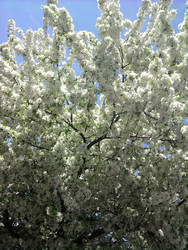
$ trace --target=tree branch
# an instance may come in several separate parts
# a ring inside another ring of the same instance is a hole
[[[27,144],[33,147],[43,150],[48,150],[48,151],[51,149],[38,145],[34,144],[31,142],[29,142],[23,139],[22,142]]]
[[[67,119],[62,119],[66,124],[72,128],[75,132],[79,133],[79,134],[82,138],[83,142],[86,143],[86,139],[83,133],[78,130],[71,122],[66,120]],[[52,112],[46,111],[45,110],[46,113],[52,115],[57,116],[57,114],[53,114]],[[73,118],[71,114],[71,116],[71,121]]]
[[[65,213],[67,209],[66,208],[64,202],[63,198],[62,200],[61,194],[58,188],[57,191],[57,195],[60,201],[61,208],[61,212],[64,213]]]
[[[20,237],[20,236],[14,229],[12,225],[13,223],[12,219],[8,218],[10,217],[9,214],[8,210],[6,209],[3,213],[3,219],[2,221],[5,227],[11,236],[11,237],[19,239]]]
[[[64,119],[62,120],[76,132],[79,133],[79,134],[82,138],[84,143],[86,143],[86,139],[83,133],[81,132],[76,128],[74,126],[72,123]]]
[[[177,207],[181,206],[184,202],[186,202],[187,199],[186,198],[182,200],[177,204]]]
[[[116,123],[120,118],[120,115],[118,115],[114,112],[116,111],[113,111],[113,114],[110,126],[109,127],[110,130],[115,122]]]
[[[155,120],[158,121],[158,119],[157,118],[152,116],[144,111],[143,113],[150,118]]]
[[[103,228],[97,228],[99,229],[95,229],[90,235],[84,235],[86,234],[85,232],[79,236],[74,240],[74,243],[76,243],[80,245],[83,243],[83,240],[92,240],[99,236],[103,235],[105,232]]]
[[[106,139],[107,135],[106,134],[102,136],[98,138],[97,138],[88,144],[87,147],[88,150],[94,145],[99,142],[105,139]]]

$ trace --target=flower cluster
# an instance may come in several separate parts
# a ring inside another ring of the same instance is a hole
[[[44,13],[43,28],[36,31],[29,29],[25,33],[10,19],[8,26],[8,41],[0,45],[0,221],[0,232],[3,236],[0,242],[2,249],[117,249],[129,246],[133,249],[187,249],[186,222],[188,146],[188,126],[181,121],[188,116],[188,7],[185,13],[184,20],[179,26],[179,32],[175,33],[170,23],[177,11],[168,9],[172,1],[168,0],[151,1],[143,0],[135,22],[123,18],[118,0],[97,0],[101,15],[96,22],[99,38],[87,31],[75,31],[71,17],[65,8],[58,8],[56,0],[48,0],[47,5],[42,7]],[[148,15],[149,19],[145,31],[141,31]],[[79,68],[81,73],[75,72],[75,63]],[[18,55],[22,58],[18,63]]]

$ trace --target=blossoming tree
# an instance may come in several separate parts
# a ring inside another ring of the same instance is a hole
[[[185,13],[184,20],[179,26],[179,32],[175,33],[170,24],[171,19],[175,17],[177,11],[169,9],[171,0],[161,0],[154,2],[143,0],[135,21],[124,19],[120,10],[118,0],[98,0],[101,17],[97,19],[98,38],[88,31],[75,32],[71,17],[65,8],[58,8],[55,0],[48,0],[47,5],[42,7],[44,12],[43,28],[36,31],[28,30],[25,34],[21,29],[16,27],[14,20],[9,20],[8,31],[8,41],[0,45],[0,230],[0,249],[171,249],[185,249],[187,244],[186,209],[188,190],[186,179],[188,163],[188,126],[181,121],[188,114],[188,7]],[[148,14],[149,18],[146,31],[140,32]],[[76,61],[82,71],[79,75],[73,70]],[[18,62],[17,54],[22,57],[21,63]],[[49,36],[49,26],[54,31]],[[100,102],[96,103],[99,96]]]

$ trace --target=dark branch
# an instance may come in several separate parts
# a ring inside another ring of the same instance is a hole
[[[78,173],[79,178],[80,177],[84,169],[86,169],[86,158],[84,157],[82,157],[83,162],[83,166],[82,164],[79,169],[77,175]]]
[[[72,123],[64,119],[62,120],[76,132],[79,133],[79,134],[82,138],[84,143],[86,143],[86,139],[83,133],[81,132],[76,128],[74,126]]]
[[[58,188],[57,190],[57,195],[60,201],[61,208],[61,212],[64,213],[66,212],[66,208],[64,202],[64,201],[61,196],[61,194]]]
[[[33,147],[43,150],[48,150],[48,151],[51,149],[38,145],[34,144],[31,142],[24,140],[22,140],[22,142],[27,144]]]
[[[157,118],[152,116],[144,111],[144,114],[150,118],[155,120],[158,121],[158,119]]]
[[[95,239],[95,238],[100,236],[104,234],[105,232],[103,228],[99,228],[95,230],[89,235],[89,236],[84,233],[77,237],[74,241],[74,243],[76,243],[80,245],[85,241],[83,240],[91,240]]]
[[[184,199],[180,201],[177,205],[177,207],[181,206],[184,202],[186,202],[187,199]]]
[[[94,145],[105,139],[106,139],[107,135],[106,134],[102,136],[98,138],[97,138],[88,144],[87,147],[88,150]]]
[[[90,240],[95,238],[105,233],[104,229],[103,228],[99,228],[99,229],[94,230],[90,236],[87,238],[90,239]]]
[[[129,65],[131,64],[129,63],[125,65],[123,65],[122,64],[121,69],[123,69]]]
[[[113,114],[110,126],[109,127],[110,130],[115,122],[116,123],[120,118],[120,115],[118,115],[114,112],[116,111],[113,111]]]
[[[13,226],[13,222],[10,218],[8,210],[6,209],[3,213],[3,220],[2,220],[5,227],[11,236],[11,237],[19,239],[20,237],[20,235],[15,231],[17,230],[14,230]]]
[[[61,119],[76,132],[79,133],[79,134],[82,138],[83,142],[86,143],[86,139],[83,133],[78,130],[71,122],[73,118],[72,113],[71,116],[71,121],[68,121],[64,119]],[[54,116],[57,116],[57,114],[53,114],[52,112],[46,111],[45,112],[47,113]]]

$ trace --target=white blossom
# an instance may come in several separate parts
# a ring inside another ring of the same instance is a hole
[[[48,0],[46,5],[42,7],[44,13],[43,28],[36,31],[30,29],[25,32],[17,27],[13,20],[9,20],[8,29],[8,41],[0,45],[0,187],[1,194],[0,231],[3,236],[1,243],[3,249],[75,249],[128,248],[128,243],[134,249],[186,249],[187,239],[186,223],[188,138],[188,126],[182,122],[188,113],[188,56],[187,52],[188,30],[187,9],[183,21],[179,26],[179,31],[175,33],[170,23],[177,11],[169,9],[172,0],[161,0],[157,1],[143,0],[135,21],[131,21],[124,18],[120,10],[121,0],[97,0],[101,15],[97,20],[96,26],[99,34],[99,38],[87,31],[75,31],[72,18],[65,8],[59,8],[56,0]],[[22,64],[17,62],[17,54],[22,57]],[[146,21],[147,28],[142,33],[142,28]],[[53,31],[48,33],[50,27]],[[80,71],[75,70],[75,65]]]

